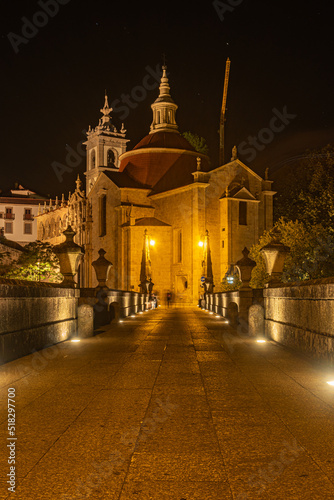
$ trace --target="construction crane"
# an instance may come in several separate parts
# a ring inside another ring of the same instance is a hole
[[[230,66],[231,62],[229,57],[226,62],[225,74],[224,89],[222,103],[221,115],[220,120],[220,126],[219,130],[220,138],[219,165],[223,165],[225,160],[225,119],[226,107],[228,87],[229,82]]]

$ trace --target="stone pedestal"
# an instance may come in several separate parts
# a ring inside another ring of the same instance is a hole
[[[106,253],[107,252],[103,250],[105,249],[100,249],[98,253],[99,253],[99,257],[96,261],[92,262],[92,265],[95,271],[97,280],[98,280],[98,284],[97,288],[100,289],[102,288],[108,290],[107,284],[108,276],[110,270],[113,265],[113,264],[104,257]]]

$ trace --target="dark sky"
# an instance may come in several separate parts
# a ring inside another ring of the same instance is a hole
[[[306,148],[316,148],[331,142],[334,131],[333,70],[333,37],[331,4],[327,2],[301,1],[272,1],[240,0],[184,2],[179,1],[157,2],[93,1],[63,0],[58,13],[52,17],[36,15],[48,1],[8,1],[2,7],[2,48],[1,107],[2,113],[1,176],[0,187],[6,188],[16,181],[40,192],[55,195],[72,190],[77,173],[82,174],[85,168],[84,160],[70,172],[65,172],[62,183],[57,178],[51,165],[55,161],[65,164],[67,144],[75,149],[83,137],[82,130],[97,125],[107,88],[110,103],[142,85],[149,67],[154,70],[162,60],[162,53],[166,54],[172,96],[178,105],[177,120],[181,132],[189,130],[206,138],[214,167],[218,161],[218,131],[226,58],[231,58],[231,70],[226,127],[227,157],[234,144],[248,143],[248,136],[263,137],[268,143],[254,154],[238,155],[261,176],[268,165],[273,176],[285,162],[303,153]],[[152,117],[150,106],[157,96],[158,88],[146,91],[142,101],[129,111],[125,121],[130,149],[148,132]],[[22,36],[23,18],[46,24],[23,43],[17,42],[17,54],[8,36],[9,32]],[[289,115],[297,115],[287,124],[274,133],[262,131],[269,127],[274,115],[273,108],[282,113],[285,107]],[[116,111],[113,122],[119,127],[121,113]]]

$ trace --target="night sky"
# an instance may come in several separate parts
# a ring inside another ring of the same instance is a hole
[[[154,70],[162,61],[162,53],[166,54],[172,96],[178,105],[177,120],[181,132],[189,130],[207,139],[213,167],[218,166],[219,122],[226,58],[231,57],[231,68],[226,127],[227,157],[234,144],[239,145],[268,128],[274,115],[273,108],[282,113],[285,106],[288,114],[295,117],[271,138],[264,132],[267,144],[248,162],[249,154],[238,156],[262,176],[267,166],[271,176],[276,177],[284,164],[293,165],[291,160],[309,148],[320,147],[334,141],[333,58],[333,23],[330,3],[309,1],[272,1],[240,0],[184,2],[135,2],[63,0],[55,16],[35,17],[44,2],[30,1],[7,2],[2,7],[2,33],[1,122],[1,188],[6,189],[16,181],[43,194],[60,195],[74,189],[74,180],[79,172],[84,180],[85,160],[64,175],[61,183],[50,166],[55,161],[65,164],[67,144],[75,149],[83,138],[83,130],[98,124],[106,88],[110,104],[146,81],[154,87],[154,77],[148,78],[148,67]],[[130,149],[148,133],[152,117],[150,105],[158,95],[158,87],[140,94],[141,102],[132,101],[136,107],[113,113],[113,122],[119,128],[123,114]],[[46,24],[23,42],[7,38],[10,32],[22,37],[23,18]]]

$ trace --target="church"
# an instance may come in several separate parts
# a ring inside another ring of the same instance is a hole
[[[112,122],[112,112],[106,95],[98,126],[88,129],[86,145],[87,153],[85,191],[78,177],[75,191],[65,200],[64,196],[41,207],[37,219],[39,240],[57,244],[63,241],[62,231],[70,224],[76,233],[75,241],[84,248],[84,259],[80,266],[79,283],[81,287],[95,287],[97,283],[92,266],[101,248],[105,250],[105,258],[113,263],[108,280],[108,288],[132,291],[145,291],[150,288],[161,298],[169,291],[177,303],[196,304],[201,293],[220,290],[220,283],[242,256],[242,250],[257,243],[264,230],[271,229],[273,222],[273,198],[272,181],[261,177],[237,158],[237,147],[233,149],[231,161],[215,167],[211,165],[209,157],[197,151],[179,132],[176,117],[177,105],[172,99],[166,66],[163,66],[159,95],[151,106],[153,117],[149,132],[132,150],[128,151],[125,125],[118,131]]]

